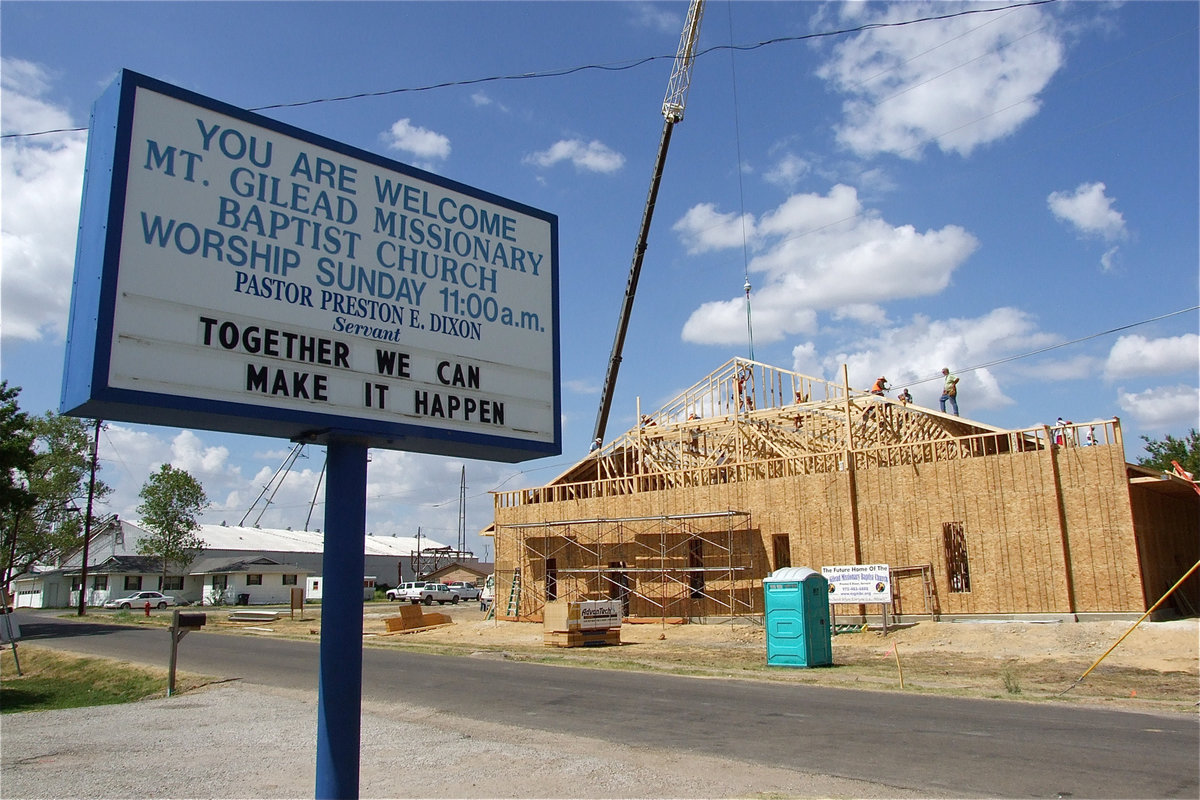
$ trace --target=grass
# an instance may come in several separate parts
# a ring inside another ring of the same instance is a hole
[[[137,666],[102,658],[79,656],[39,647],[18,644],[17,656],[20,662],[22,676],[18,676],[11,649],[5,649],[0,655],[0,713],[72,708],[133,702],[148,698],[165,696],[167,679],[166,670]],[[203,676],[176,674],[176,694],[203,685],[208,681]]]
[[[1008,694],[1021,694],[1021,688],[1019,679],[1011,666],[1004,666],[1001,672],[1003,683]]]

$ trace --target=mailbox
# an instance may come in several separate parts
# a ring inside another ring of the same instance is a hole
[[[206,613],[179,613],[177,617],[177,628],[198,628],[203,627],[206,623]]]

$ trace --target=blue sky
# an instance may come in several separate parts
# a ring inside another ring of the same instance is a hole
[[[609,439],[634,424],[636,406],[655,408],[735,355],[748,355],[743,283],[750,277],[755,360],[837,381],[846,363],[852,386],[865,389],[880,374],[935,409],[941,366],[959,373],[963,416],[1006,428],[1120,416],[1129,461],[1140,455],[1140,436],[1180,435],[1200,424],[1198,76],[1197,2],[920,3],[711,2],[706,8],[685,119],[674,130],[608,428]],[[86,139],[84,132],[8,136],[87,127],[90,105],[124,67],[247,109],[375,92],[380,95],[266,110],[264,115],[559,215],[564,455],[515,465],[372,450],[366,527],[377,535],[422,533],[446,544],[457,539],[460,472],[466,466],[468,548],[491,554],[474,532],[491,521],[490,490],[544,484],[587,451],[663,120],[660,111],[687,6],[684,2],[69,3],[5,1],[0,8],[3,263],[0,275],[0,376],[23,389],[20,404],[29,412],[57,409]],[[117,488],[109,509],[132,517],[141,483],[166,460],[200,478],[213,502],[204,521],[239,521],[291,449],[287,441],[109,422],[101,440],[102,477]],[[279,490],[261,525],[302,527],[308,517],[324,452],[310,447]]]

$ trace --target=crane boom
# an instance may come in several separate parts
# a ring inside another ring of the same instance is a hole
[[[651,183],[643,213],[610,358],[601,392],[601,401],[595,425],[594,438],[603,441],[622,355],[623,348],[645,251],[666,157],[674,125],[683,119],[695,56],[695,46],[698,36],[705,0],[691,0],[662,110],[665,121],[654,166]]]

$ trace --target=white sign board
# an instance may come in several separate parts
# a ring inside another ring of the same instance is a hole
[[[821,573],[829,582],[829,603],[870,604],[882,604],[891,603],[892,599],[889,565],[885,564],[828,566],[821,568]]]
[[[320,443],[336,435],[379,447],[514,461],[561,453],[556,216],[126,71],[96,104],[91,131],[61,410],[72,415],[276,436]]]
[[[580,601],[580,630],[587,630],[608,629],[621,627],[622,619],[622,602],[618,600],[601,600],[599,601]]]

